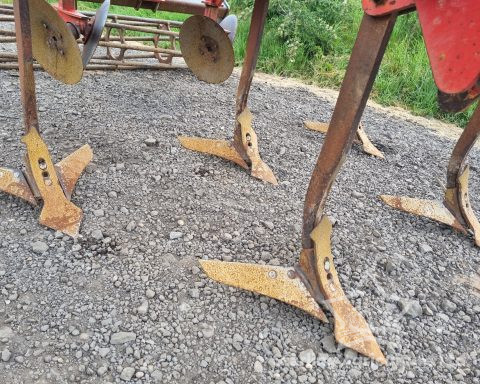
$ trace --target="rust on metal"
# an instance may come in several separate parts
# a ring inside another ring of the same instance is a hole
[[[60,183],[53,163],[46,145],[35,128],[31,128],[27,134],[23,136],[22,141],[27,145],[27,165],[29,172],[32,176],[43,201],[43,205],[40,217],[40,223],[44,225],[67,234],[74,237],[78,234],[80,225],[83,215],[82,210],[69,201],[65,195]]]
[[[22,139],[27,148],[25,175],[4,168],[0,168],[0,189],[36,204],[36,198],[43,200],[43,205],[39,220],[41,224],[63,232],[71,236],[77,236],[83,214],[82,210],[69,201],[61,185],[46,144],[40,136],[35,91],[35,80],[33,70],[32,30],[31,25],[53,31],[49,36],[50,40],[47,44],[52,44],[56,47],[46,51],[44,59],[47,63],[52,62],[59,53],[57,47],[63,47],[61,40],[57,45],[56,38],[63,39],[61,33],[57,35],[57,14],[46,10],[42,0],[19,0],[14,3],[14,11],[20,85],[21,100],[23,109],[24,123],[26,132]],[[65,184],[70,196],[74,183],[85,166],[91,160],[91,151],[89,147],[85,147],[59,164]],[[60,67],[66,63],[60,63]],[[30,13],[30,3],[32,8]]]
[[[19,171],[11,169],[5,168],[0,168],[0,191],[4,192],[11,195],[21,198],[31,204],[35,206],[37,205],[37,201],[30,188],[23,174]]]
[[[322,220],[324,208],[331,188],[356,136],[361,117],[371,90],[396,19],[396,14],[383,17],[373,17],[364,15],[340,91],[327,134],[310,181],[304,205],[302,244],[304,249],[312,249],[313,245],[310,235],[317,223]]]
[[[419,216],[423,216],[450,226],[460,231],[465,232],[465,230],[462,225],[445,205],[441,202],[433,200],[426,200],[406,197],[402,197],[387,195],[381,195],[380,197],[383,202],[395,209]]]
[[[277,266],[260,265],[245,263],[200,260],[201,266],[209,278],[224,284],[247,290],[267,296],[286,303],[301,309],[324,322],[329,322],[324,313],[315,300],[311,295],[293,268],[289,268]]]
[[[73,84],[79,82],[83,75],[83,66],[80,51],[74,37],[67,27],[65,23],[51,6],[43,0],[28,0],[31,10],[30,15],[32,44],[34,57],[47,72],[53,77],[66,84]]]
[[[275,185],[278,184],[274,174],[267,164],[264,163],[260,156],[258,146],[258,139],[256,134],[252,127],[252,113],[245,107],[244,113],[240,114],[238,122],[242,129],[242,147],[246,153],[247,161],[240,154],[233,142],[228,142],[224,140],[219,140],[180,136],[178,138],[182,146],[190,150],[208,154],[216,156],[233,162],[245,169],[250,170],[252,176]]]
[[[367,323],[363,317],[352,305],[346,296],[343,290],[336,271],[334,264],[333,256],[331,252],[331,240],[332,224],[326,215],[320,222],[311,233],[311,238],[314,244],[316,263],[316,269],[318,276],[318,283],[324,298],[324,303],[331,311],[335,319],[334,330],[336,340],[341,344],[375,360],[381,364],[386,364],[386,360],[380,348]]]
[[[183,146],[189,149],[218,156],[234,162],[246,169],[251,171],[251,175],[255,177],[273,184],[277,184],[277,181],[271,169],[261,160],[258,149],[258,138],[251,125],[252,116],[250,112],[247,108],[248,97],[260,48],[261,40],[268,9],[269,0],[256,0],[254,4],[246,50],[246,53],[238,86],[236,98],[236,114],[233,142],[229,143],[224,141],[179,137]],[[226,32],[222,30],[223,35],[230,41]],[[193,37],[193,32],[188,34]],[[192,47],[196,46],[192,42]],[[185,54],[184,50],[181,51]]]
[[[270,168],[261,158],[259,152],[257,135],[252,127],[252,121],[253,117],[249,109],[245,108],[243,112],[238,117],[238,121],[241,127],[242,137],[242,143],[248,158],[249,158],[251,171],[252,176],[270,183],[274,185],[278,185],[277,179]]]
[[[249,169],[247,164],[238,153],[230,142],[223,140],[206,139],[202,138],[193,137],[179,136],[178,138],[182,146],[190,150],[213,155],[233,162],[245,169]]]
[[[357,136],[362,146],[364,152],[378,158],[384,159],[384,154],[377,148],[375,146],[370,140],[367,135],[362,125],[360,124],[357,130]]]
[[[375,157],[379,158],[384,159],[384,154],[371,142],[362,125],[360,124],[357,130],[357,135],[354,141],[361,145],[364,152]],[[324,134],[328,132],[329,125],[328,123],[313,121],[305,121],[304,126],[308,129],[316,131]]]
[[[206,16],[194,15],[187,19],[183,24],[180,30],[180,45],[184,60],[192,72],[196,75],[198,79],[210,83],[219,83],[223,82],[229,78],[234,68],[234,57],[233,46],[227,34],[220,25],[213,20]]]
[[[56,164],[55,169],[66,198],[70,200],[73,192],[78,180],[87,166],[93,159],[93,152],[90,146],[86,144]]]
[[[391,207],[413,214],[426,217],[448,225],[466,234],[469,229],[473,232],[476,246],[480,246],[480,225],[476,216],[471,206],[468,190],[469,167],[464,164],[470,151],[480,135],[480,107],[477,107],[467,126],[463,131],[455,146],[449,161],[447,172],[447,183],[443,202],[417,199],[384,195],[379,197]]]
[[[307,129],[319,132],[324,134],[328,132],[329,124],[327,123],[316,121],[312,121],[306,120],[308,121],[304,121],[304,125]]]
[[[463,218],[467,224],[469,228],[473,231],[475,244],[480,247],[480,224],[474,212],[470,202],[468,190],[469,176],[469,168],[468,165],[458,179],[458,197]]]

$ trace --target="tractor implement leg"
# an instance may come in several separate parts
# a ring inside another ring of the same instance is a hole
[[[385,365],[386,360],[369,327],[362,315],[354,309],[343,290],[334,266],[331,250],[331,238],[332,226],[328,218],[323,213],[324,205],[332,184],[354,140],[358,126],[388,41],[396,19],[396,13],[385,17],[364,16],[357,39],[327,135],[311,180],[305,201],[302,245],[303,249],[300,256],[299,263],[295,268],[260,266],[253,264],[202,260],[200,264],[209,277],[219,282],[265,295],[290,304],[307,312],[321,320],[326,321],[326,316],[319,310],[321,305],[332,313],[334,320],[335,336],[338,342]]]
[[[38,198],[44,202],[40,216],[40,223],[53,229],[61,231],[71,236],[77,236],[83,215],[82,210],[70,202],[70,197],[77,180],[92,157],[92,151],[88,145],[81,148],[55,166],[52,161],[47,147],[40,136],[35,91],[35,85],[33,69],[32,40],[30,18],[30,5],[42,0],[16,0],[14,4],[15,23],[19,60],[19,72],[21,95],[26,133],[21,140],[27,145],[26,166],[26,171],[24,175],[20,172],[0,167],[0,190],[21,198],[35,205]],[[46,25],[55,27],[56,20],[45,20]]]
[[[384,159],[384,154],[372,143],[362,125],[361,123],[358,127],[357,132],[356,138],[354,139],[354,143],[362,146],[362,150],[366,153],[372,156]],[[315,121],[304,121],[304,126],[308,129],[322,133],[326,134],[330,125],[327,123]]]
[[[443,202],[385,195],[379,197],[387,204],[393,208],[417,215],[426,217],[448,225],[466,234],[469,229],[473,232],[475,244],[480,247],[480,225],[471,206],[468,193],[468,187],[469,167],[464,164],[470,151],[480,134],[480,105],[479,105],[466,128],[465,128],[455,146],[450,159],[447,172],[447,187],[445,193]]]
[[[247,46],[247,50],[237,91],[236,104],[236,118],[233,141],[229,142],[224,140],[215,140],[190,137],[179,137],[181,144],[186,148],[192,150],[217,156],[233,162],[250,171],[252,176],[276,185],[277,181],[272,171],[267,164],[264,163],[260,157],[256,134],[252,127],[252,116],[247,106],[248,97],[256,65],[268,7],[269,0],[256,0],[254,6],[248,40]]]

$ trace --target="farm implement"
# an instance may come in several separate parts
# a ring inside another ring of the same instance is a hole
[[[354,141],[359,141],[366,151],[378,157],[382,155],[371,143],[359,124],[397,18],[403,13],[417,11],[435,81],[439,90],[439,104],[447,111],[459,111],[473,103],[480,94],[480,55],[477,45],[480,40],[480,4],[475,0],[456,2],[429,0],[398,0],[394,2],[363,0],[364,14],[330,124],[319,128],[327,134],[311,178],[304,204],[301,252],[297,266],[288,267],[202,260],[201,266],[209,277],[219,282],[265,295],[300,308],[321,321],[328,322],[324,309],[330,311],[337,342],[383,364],[386,359],[366,320],[352,305],[344,292],[335,267],[331,244],[332,224],[324,212],[331,188]],[[54,9],[43,0],[16,0],[13,8],[3,7],[7,19],[13,16],[15,35],[2,34],[4,41],[17,43],[19,72],[26,133],[21,140],[27,145],[26,170],[22,172],[5,168],[0,168],[0,189],[36,205],[42,203],[40,223],[73,236],[77,235],[83,212],[70,201],[75,184],[92,157],[92,150],[86,145],[55,165],[40,134],[35,95],[33,58],[54,78],[68,84],[80,82],[84,68],[90,65],[143,68],[134,60],[153,59],[159,61],[154,68],[173,65],[173,59],[180,55],[176,49],[179,41],[183,58],[199,79],[212,83],[219,83],[230,76],[233,66],[232,43],[236,28],[236,19],[225,17],[227,9],[222,1],[191,2],[179,1],[134,1],[137,8],[183,11],[194,14],[182,24],[160,24],[149,19],[108,15],[110,0],[104,1],[95,14],[78,13],[72,1],[63,1]],[[237,90],[233,140],[229,141],[189,137],[179,137],[181,144],[186,148],[224,158],[243,167],[254,177],[277,185],[276,178],[269,166],[262,161],[259,151],[258,138],[253,128],[253,116],[247,106],[269,4],[269,0],[255,0],[244,62]],[[478,108],[455,146],[448,166],[446,191],[443,203],[402,197],[382,196],[383,200],[392,207],[439,221],[465,233],[473,232],[476,244],[480,245],[479,224],[470,205],[468,194],[468,168],[466,159],[480,132],[480,108]],[[107,53],[104,59],[94,56],[96,45],[103,46]],[[133,6],[132,0],[111,0],[112,4]],[[133,31],[153,34],[147,38],[129,34]],[[83,52],[79,50],[78,41],[83,44]]]
[[[186,63],[200,79],[215,82],[223,81],[230,76],[234,65],[234,58],[232,44],[237,25],[236,17],[228,14],[229,9],[227,3],[220,0],[205,1],[195,0],[184,1],[168,0],[135,1],[131,0],[104,0],[96,12],[78,11],[75,0],[61,0],[54,7],[73,35],[82,46],[82,60],[85,68],[94,70],[139,69],[170,69],[182,67],[181,62],[175,59],[185,56]],[[109,13],[110,4],[142,9],[183,13],[194,15],[187,25],[195,23],[196,29],[184,29],[183,36],[188,42],[184,45],[180,40],[180,33],[183,23],[179,21],[112,14]],[[218,45],[225,47],[221,59],[230,63],[229,67],[222,65],[224,70],[221,77],[205,79],[205,72],[218,67],[215,63],[219,58]],[[12,52],[0,52],[0,69],[18,69],[17,55]],[[14,22],[12,5],[1,4],[0,9],[0,22]],[[15,34],[13,30],[3,29],[0,32],[0,43],[15,43]],[[97,46],[101,47],[100,52],[94,56]],[[203,40],[197,42],[195,38],[203,36]],[[191,43],[203,44],[192,48]],[[199,34],[201,28],[203,34]],[[199,50],[203,50],[199,55]]]
[[[365,12],[328,129],[325,125],[326,137],[312,175],[305,200],[303,218],[302,248],[298,264],[293,268],[230,262],[203,260],[201,265],[209,277],[219,282],[268,296],[300,308],[323,322],[328,320],[321,308],[327,308],[333,316],[335,337],[337,342],[383,364],[386,360],[368,325],[360,313],[355,310],[344,293],[335,269],[330,240],[332,226],[324,210],[331,188],[354,141],[359,138],[360,121],[398,15],[416,10],[419,18],[435,81],[439,90],[439,104],[448,111],[458,111],[470,105],[479,95],[480,56],[478,45],[480,38],[480,4],[475,0],[456,2],[429,0],[407,0],[392,2],[364,0],[363,7]],[[393,207],[440,221],[464,232],[473,231],[479,246],[479,225],[468,200],[468,167],[464,166],[465,159],[480,133],[480,107],[474,115],[455,146],[448,169],[447,188],[443,204],[422,200],[383,196],[383,200]],[[251,79],[261,32],[263,28],[268,1],[256,0],[249,40],[250,61],[246,60],[242,79]],[[229,159],[238,163],[238,159],[232,155],[234,149],[241,154],[246,166],[250,164],[246,155],[245,138],[242,134],[245,118],[248,88],[240,87],[237,97],[237,123],[234,144],[230,146]]]

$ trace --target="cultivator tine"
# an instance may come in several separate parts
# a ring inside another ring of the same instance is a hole
[[[417,215],[426,217],[448,225],[461,232],[466,234],[469,230],[473,233],[476,246],[480,246],[480,224],[473,210],[470,202],[468,189],[469,177],[469,166],[464,165],[469,152],[477,140],[480,135],[480,108],[478,105],[467,126],[463,131],[455,146],[449,161],[447,173],[447,186],[444,197],[443,203],[435,201],[423,200],[409,198],[384,195],[380,196],[383,201],[393,208]]]
[[[40,136],[35,91],[35,80],[33,70],[33,53],[40,50],[39,61],[47,66],[54,77],[66,83],[71,83],[80,76],[84,70],[75,65],[69,69],[70,59],[76,64],[80,56],[77,45],[68,40],[70,33],[55,11],[43,0],[17,0],[14,5],[16,35],[19,58],[18,62],[21,98],[23,108],[26,134],[21,138],[27,149],[25,174],[0,167],[0,190],[21,198],[36,206],[38,199],[43,201],[39,222],[46,226],[72,236],[77,236],[83,215],[82,210],[70,202],[71,194],[80,175],[92,158],[90,146],[85,146],[54,166],[47,146]],[[51,64],[59,57],[63,56],[55,64]],[[36,33],[32,38],[32,31]],[[36,47],[32,46],[32,40]]]
[[[362,125],[360,124],[357,130],[357,137],[361,144],[364,152],[378,158],[384,159],[384,154],[379,150],[378,150],[368,137]]]
[[[286,303],[301,309],[320,320],[324,322],[328,322],[327,318],[313,297],[312,297],[294,268],[288,268],[284,267],[243,263],[201,260],[200,263],[208,277],[220,283],[258,293]]]
[[[308,129],[322,133],[326,134],[328,132],[329,124],[327,123],[315,121],[304,121],[304,126]]]
[[[416,215],[426,217],[450,226],[460,231],[465,232],[465,231],[461,223],[455,217],[445,206],[442,202],[431,200],[426,200],[406,197],[402,197],[387,195],[380,195],[381,200],[391,207],[395,209]]]
[[[5,168],[0,168],[0,191],[20,198],[35,206],[37,205],[36,199],[22,172],[21,171]]]
[[[375,360],[382,364],[386,364],[386,360],[367,323],[360,313],[354,308],[345,295],[338,277],[333,261],[333,256],[331,252],[331,241],[332,225],[327,216],[324,216],[320,222],[311,233],[311,238],[314,244],[314,251],[316,263],[316,272],[318,276],[317,280],[322,294],[324,298],[324,303],[331,311],[334,317],[334,330],[336,341],[343,345]]]
[[[357,130],[357,134],[355,142],[361,145],[364,152],[375,157],[379,158],[384,159],[384,154],[371,142],[362,125],[360,124]],[[313,121],[305,121],[304,126],[308,129],[326,134],[328,132],[329,124],[321,122]]]

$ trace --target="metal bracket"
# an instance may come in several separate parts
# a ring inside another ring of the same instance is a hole
[[[355,143],[361,145],[364,152],[368,154],[379,158],[384,159],[384,155],[370,140],[361,123],[358,127],[356,136]],[[328,132],[329,124],[327,123],[312,121],[305,121],[304,126],[308,129],[312,130],[326,134]]]

